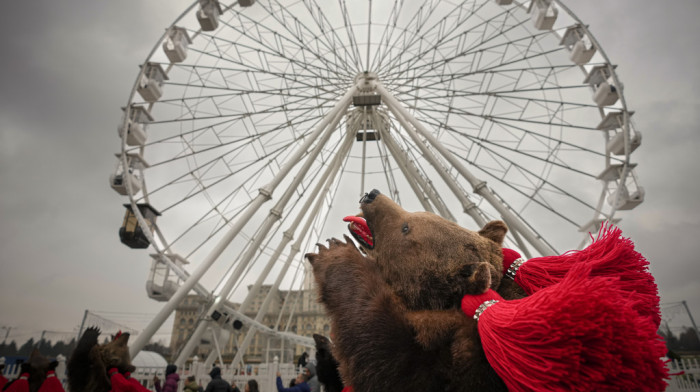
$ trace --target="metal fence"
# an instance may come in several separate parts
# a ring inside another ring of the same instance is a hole
[[[673,375],[666,390],[668,392],[700,391],[700,360],[697,358],[692,358],[690,359],[683,359],[670,361],[668,365],[671,374]]]

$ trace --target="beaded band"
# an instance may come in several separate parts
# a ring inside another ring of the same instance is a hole
[[[489,307],[495,304],[496,303],[500,301],[496,300],[488,300],[483,303],[477,308],[473,317],[474,319],[478,321],[482,313]]]
[[[521,257],[521,258],[516,259],[510,266],[506,272],[506,276],[514,280],[516,274],[518,270],[527,260]]]

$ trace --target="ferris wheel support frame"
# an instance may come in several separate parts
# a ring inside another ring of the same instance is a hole
[[[329,193],[332,185],[341,167],[342,162],[351,149],[355,132],[354,128],[348,127],[345,139],[330,165],[325,171],[303,207],[301,211],[319,211],[324,201],[325,196]],[[280,272],[258,311],[254,320],[261,322],[276,291],[278,290],[284,276],[296,256],[301,250],[302,242],[316,217],[312,212],[307,218],[303,228],[299,231],[297,240],[291,247],[291,251],[286,260],[282,272]],[[239,363],[251,342],[255,331],[249,328],[231,364],[235,367]],[[292,234],[288,232],[299,226],[304,215],[300,213],[290,226],[290,230],[284,232],[291,242]],[[280,244],[275,254],[265,268],[268,272],[281,253],[282,248],[288,243]],[[255,286],[249,293],[246,300],[253,301]],[[259,288],[266,276],[261,275],[256,283]],[[311,209],[313,201],[316,200],[316,204]]]
[[[375,81],[374,85],[377,91],[385,101],[387,106],[394,114],[398,118],[403,118],[411,123],[418,133],[424,138],[472,185],[474,193],[478,194],[488,201],[501,215],[511,227],[511,230],[517,231],[536,249],[544,256],[553,255],[556,253],[549,245],[541,241],[535,233],[531,231],[528,227],[520,222],[519,218],[512,213],[505,205],[503,205],[487,186],[486,182],[477,178],[448,151],[442,145],[415,117],[410,114],[382,84],[380,81]],[[416,133],[410,127],[406,127],[406,130],[412,137],[418,146],[424,145],[417,137]],[[477,224],[484,225],[479,221],[484,219],[479,216],[479,220],[475,219]],[[450,178],[445,180],[454,181]]]
[[[353,86],[348,91],[325,116],[314,132],[296,152],[296,156],[289,160],[289,168],[278,173],[277,177],[281,179],[280,174],[287,175],[291,169],[309,149],[311,143],[317,141],[321,137],[319,141],[309,153],[304,164],[282,196],[270,212],[260,228],[260,232],[267,233],[280,218],[281,213],[301,182],[334,130],[345,114],[345,110],[349,105],[358,86]],[[213,303],[207,311],[206,316],[219,310],[221,305],[230,294],[238,280],[254,255],[265,236],[257,236],[246,252],[240,259],[236,268],[226,281],[225,285],[217,295]],[[194,349],[199,343],[203,334],[212,323],[210,318],[201,319],[196,328],[179,354],[175,364],[183,365]],[[244,220],[242,218],[238,221],[246,224],[249,218]]]
[[[449,210],[445,208],[444,203],[439,199],[434,191],[424,179],[418,174],[418,170],[407,157],[407,153],[402,150],[387,130],[383,128],[379,129],[382,141],[396,161],[399,167],[413,191],[419,198],[420,203],[426,211],[434,212],[433,204],[440,215],[452,221],[456,220]],[[377,116],[375,112],[374,117]]]

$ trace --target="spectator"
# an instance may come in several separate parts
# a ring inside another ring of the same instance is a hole
[[[304,372],[307,377],[307,382],[309,386],[311,392],[321,392],[320,385],[318,378],[316,374],[316,368],[313,363],[309,362],[304,368]]]
[[[192,375],[187,377],[183,392],[201,392],[204,390],[198,384],[194,375]]]
[[[221,369],[218,367],[214,367],[209,374],[212,379],[207,386],[204,392],[234,392],[230,384],[221,378]]]
[[[310,392],[310,388],[307,382],[308,380],[308,375],[305,373],[299,373],[295,381],[295,385],[285,389],[281,379],[281,375],[279,371],[277,373],[276,384],[278,392]]]
[[[233,392],[241,392],[239,388],[237,386],[235,380],[231,382],[231,384]]]
[[[245,386],[245,392],[259,392],[259,389],[257,381],[254,379],[249,379]]]
[[[171,364],[167,365],[165,373],[165,383],[161,388],[160,379],[155,374],[154,381],[155,387],[157,392],[177,392],[178,388],[179,376],[176,372],[177,370],[177,365]]]

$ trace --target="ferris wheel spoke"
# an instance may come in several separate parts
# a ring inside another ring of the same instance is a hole
[[[482,172],[489,173],[491,177],[496,178],[503,183],[512,183],[512,180],[506,181],[505,176],[510,169],[514,168],[522,174],[521,178],[525,179],[531,185],[520,184],[523,188],[533,190],[529,197],[533,198],[537,196],[542,187],[546,185],[552,190],[556,192],[561,196],[565,196],[574,200],[591,210],[595,210],[595,206],[583,200],[575,195],[556,185],[548,181],[541,175],[539,175],[521,164],[488,146],[478,142],[477,143],[482,149],[494,157],[493,162],[497,162],[502,165],[500,170],[485,170],[482,164],[479,168]],[[590,176],[589,174],[564,166],[563,168],[569,171],[585,176]],[[500,178],[494,174],[498,172],[504,173]],[[457,152],[457,150],[452,151]]]
[[[255,134],[251,134],[243,135],[237,138],[227,142],[223,142],[209,146],[203,149],[197,149],[184,154],[175,154],[172,158],[153,163],[149,167],[154,167],[175,162],[175,161],[191,157],[195,155],[219,149],[225,147],[231,147],[235,144],[241,143],[240,147],[225,151],[225,155],[217,156],[215,159],[222,157],[242,149],[247,146],[262,139],[266,136],[272,135],[289,126],[300,126],[307,122],[316,121],[311,117],[302,117],[301,121],[289,124],[280,125],[266,131],[261,131]],[[201,128],[152,142],[151,144],[160,144],[169,140],[180,140],[184,136],[189,136],[200,133],[213,127],[209,126],[204,128]],[[302,133],[301,138],[307,134]],[[308,112],[313,109],[307,109]],[[227,136],[229,139],[231,136]]]
[[[315,78],[327,82],[332,82],[328,75],[324,75],[321,73],[332,65],[323,55],[312,51],[310,46],[298,46],[300,52],[304,53],[311,52],[314,62],[309,62],[306,58],[301,61],[295,57],[291,57],[286,53],[279,50],[277,45],[274,47],[259,34],[258,39],[254,41],[255,46],[238,43],[235,47],[235,53],[237,57],[231,56],[231,51],[227,51],[219,56],[235,63],[250,66],[251,53],[256,53],[259,60],[256,64],[258,68],[253,70],[261,71],[272,74],[276,77],[285,76],[288,71],[282,67],[301,65],[301,67],[293,70],[290,74],[295,76],[294,81],[299,83],[299,79],[311,79]],[[249,31],[245,31],[233,26],[229,26],[241,35],[245,34],[248,39],[252,39]],[[252,22],[257,29],[261,25],[256,22]],[[232,45],[232,41],[226,40],[227,45]],[[271,67],[279,67],[274,73]],[[285,38],[285,41],[291,44],[293,42]],[[211,40],[214,42],[221,39],[217,38]],[[304,75],[304,72],[309,72],[309,75]],[[268,31],[267,34],[273,34]]]
[[[321,7],[316,6],[316,13],[308,0],[302,1],[308,13],[313,19],[321,31],[330,31],[330,35],[311,31],[307,24],[303,23],[284,6],[275,0],[268,5],[260,4],[276,22],[289,34],[290,38],[280,34],[275,34],[277,45],[280,51],[286,52],[290,50],[282,43],[286,43],[297,49],[302,56],[302,61],[306,64],[311,64],[306,54],[310,54],[312,59],[321,63],[317,67],[328,75],[349,75],[353,73],[348,67],[349,63],[347,51],[343,51],[346,57],[342,60],[338,48],[345,49],[344,45],[334,30],[325,30],[327,21]],[[333,54],[332,59],[321,53],[321,49]]]
[[[180,200],[168,206],[162,208],[163,213],[181,204],[195,196],[220,183],[234,176],[251,168],[256,164],[265,161],[270,162],[281,155],[289,146],[283,145],[269,153],[254,160],[252,160],[235,171],[231,170],[228,174],[220,176],[217,180],[205,187],[201,187],[198,191],[185,196]],[[221,156],[217,157],[206,163],[202,166],[194,169],[151,191],[151,196],[161,191],[167,191],[169,187],[182,181],[201,169],[208,167],[222,160],[227,155],[231,155],[232,151]],[[267,169],[267,165],[262,165],[257,172]]]
[[[562,161],[558,161],[554,149],[560,151],[562,146],[566,146],[572,150],[583,152],[597,157],[604,158],[604,154],[580,147],[549,136],[537,134],[526,130],[518,130],[512,129],[517,133],[511,132],[512,140],[505,140],[501,132],[495,140],[487,134],[483,137],[475,136],[458,130],[450,126],[446,126],[432,122],[426,122],[436,127],[444,127],[446,131],[453,135],[455,141],[460,141],[463,150],[460,155],[469,154],[471,149],[476,145],[480,148],[486,149],[495,153],[492,148],[499,148],[509,152],[510,156],[526,158],[539,161],[593,179],[595,176],[582,169],[578,169]],[[535,146],[529,146],[527,149],[523,147],[524,139],[527,136],[530,143],[534,142],[540,145],[540,149],[534,149]],[[499,155],[511,162],[513,162],[513,158],[507,158],[500,153]],[[467,141],[471,142],[468,145],[463,143]],[[442,142],[448,142],[443,137]],[[505,130],[511,129],[506,126]],[[554,148],[551,143],[555,143]],[[536,152],[539,154],[532,154]]]
[[[571,171],[590,178],[595,178],[595,176],[582,169],[578,169],[569,165],[562,161],[553,152],[552,142],[556,145],[558,150],[561,145],[571,150],[588,154],[594,157],[605,158],[606,154],[577,145],[562,140],[548,135],[544,135],[521,127],[515,127],[506,123],[494,121],[494,124],[501,126],[504,131],[508,133],[512,138],[506,140],[502,132],[495,138],[487,134],[484,136],[476,136],[457,129],[452,126],[448,126],[435,122],[427,121],[427,123],[432,125],[436,128],[443,128],[448,132],[454,136],[455,140],[462,140],[472,142],[468,145],[464,145],[464,153],[468,153],[473,144],[478,144],[481,148],[487,145],[504,149],[509,151],[510,153],[536,160]],[[527,136],[529,143],[536,143],[541,147],[533,152],[542,152],[538,155],[533,154],[522,146]],[[481,130],[490,128],[476,125],[475,129]]]
[[[343,21],[347,35],[348,41],[352,52],[351,59],[353,62],[355,67],[358,72],[363,69],[361,62],[361,54],[360,56],[358,45],[355,39],[355,34],[353,30],[353,26],[350,20],[350,14],[346,6],[346,0],[337,0],[340,7]]]
[[[478,75],[486,75],[511,72],[511,70],[503,67],[507,65],[517,64],[522,61],[532,60],[544,56],[550,55],[561,50],[562,49],[555,49],[550,51],[539,53],[535,53],[526,57],[517,59],[504,63],[492,65],[489,67],[476,70],[468,70],[464,72],[455,72],[449,75],[436,80],[428,79],[428,82],[416,86],[419,88],[430,87],[437,87],[446,83],[469,78]],[[406,87],[412,80],[407,78],[407,82],[400,84],[394,84],[395,88]],[[551,89],[559,89],[559,86],[552,86]],[[576,88],[582,88],[579,84]],[[540,89],[533,89],[533,91],[538,90],[542,90]],[[417,88],[413,88],[412,90],[417,90]],[[547,67],[547,69],[551,69],[551,67]]]
[[[289,70],[274,70],[270,68],[270,61],[260,61],[257,63],[250,62],[250,58],[245,58],[246,54],[253,53],[253,51],[240,53],[241,52],[232,53],[228,51],[223,55],[217,55],[208,52],[193,50],[213,59],[224,62],[241,66],[241,68],[206,66],[199,65],[195,68],[203,70],[208,69],[212,72],[205,74],[210,77],[215,72],[228,72],[233,77],[244,74],[248,82],[248,87],[254,91],[256,91],[266,84],[266,80],[258,78],[265,77],[273,81],[285,80],[293,86],[302,86],[306,88],[319,90],[328,93],[332,93],[332,90],[324,90],[322,85],[310,82],[317,79],[332,82],[321,75],[312,73],[312,69],[319,69],[319,67],[312,67],[310,64],[297,61],[286,63],[292,68],[290,73]],[[207,87],[207,79],[200,78],[201,84]],[[229,74],[220,79],[226,80]]]
[[[432,21],[431,16],[438,9],[428,4],[423,4],[407,24],[404,33],[403,42],[395,42],[389,47],[401,47],[401,55],[394,58],[389,57],[390,61],[384,66],[378,66],[378,70],[383,74],[385,69],[391,69],[396,70],[400,73],[403,73],[415,66],[422,59],[422,55],[431,51],[437,53],[442,42],[453,30],[446,27],[446,20],[457,18],[453,26],[458,26],[468,20],[479,9],[473,9],[474,12],[463,12],[462,5],[455,5],[450,12],[446,12],[445,16],[437,21],[431,26],[426,28],[426,24]],[[427,40],[425,36],[430,36],[433,34],[436,39],[426,46],[425,53],[420,52],[421,43]],[[414,54],[410,53],[410,49],[417,45],[419,46],[418,53]],[[405,60],[403,54],[407,54],[409,56]],[[424,15],[424,10],[427,6],[428,10]],[[410,34],[410,37],[406,38],[405,34]],[[403,59],[403,62],[396,62]],[[433,33],[435,29],[437,32]]]
[[[510,188],[510,190],[520,194],[525,197],[532,202],[544,208],[553,214],[559,217],[565,221],[575,226],[580,226],[580,223],[578,223],[574,220],[558,211],[558,209],[553,208],[543,201],[538,199],[531,199],[529,194],[522,189],[510,183],[503,183],[506,187]],[[469,164],[475,167],[480,167],[474,162],[469,160],[462,157],[463,160]],[[482,172],[489,177],[493,178],[497,180],[499,179],[487,171]]]
[[[297,108],[293,107],[294,102],[288,102],[289,107],[285,106],[281,108],[274,108],[270,110],[261,110],[255,113],[249,112],[233,115],[226,116],[224,115],[200,118],[180,118],[168,120],[155,121],[151,124],[184,123],[193,120],[207,120],[224,118],[224,121],[209,124],[186,131],[161,138],[148,143],[145,146],[157,145],[163,143],[175,141],[179,141],[183,136],[191,136],[196,139],[194,135],[203,133],[210,130],[214,130],[218,127],[221,131],[216,131],[217,135],[224,132],[238,121],[253,116],[256,118],[263,119],[265,115],[271,115],[283,113],[287,116],[293,115],[296,116],[267,130],[256,130],[253,139],[259,139],[289,127],[299,128],[306,122],[313,122],[317,121],[313,112],[324,107],[301,107]],[[238,136],[230,134],[225,135],[227,139],[236,138],[227,142],[221,142],[211,148],[225,147],[243,140],[250,139],[251,134]],[[150,166],[156,166],[173,161],[165,160],[160,162],[154,163]],[[188,155],[178,155],[172,159],[180,159]],[[300,98],[298,102],[301,103],[305,100]]]
[[[487,29],[493,21],[504,16],[508,18],[509,14],[506,10],[461,31],[455,36],[447,35],[454,31],[458,31],[456,28],[452,30],[444,27],[445,21],[449,18],[456,18],[454,25],[456,27],[467,23],[472,16],[476,14],[485,4],[484,2],[478,9],[474,9],[469,12],[462,12],[462,6],[458,7],[459,12],[451,13],[429,29],[438,28],[434,41],[430,39],[431,45],[426,45],[425,50],[409,55],[404,58],[399,56],[395,59],[404,61],[399,63],[387,64],[387,68],[401,71],[393,73],[401,75],[408,69],[415,70],[423,69],[435,70],[446,65],[452,61],[472,54],[478,47],[487,43],[508,31],[517,27],[524,22],[520,22],[506,30],[502,26],[492,31],[491,37],[486,37]],[[403,53],[409,53],[413,45],[428,37],[420,36],[418,41],[413,41],[404,47]],[[477,40],[474,45],[468,46],[470,37],[474,35],[481,31],[481,40]],[[433,57],[432,61],[422,61],[425,57],[432,53]],[[440,54],[441,60],[434,60],[435,54]]]
[[[422,53],[418,53],[405,59],[406,68],[421,72],[419,76],[424,76],[437,71],[439,75],[445,75],[454,72],[451,68],[449,71],[447,67],[462,63],[473,72],[475,60],[478,68],[484,53],[490,53],[497,52],[501,53],[501,63],[509,48],[518,48],[520,41],[531,42],[543,34],[501,42],[491,46],[484,46],[501,35],[495,34],[490,37],[482,37],[483,39],[469,46],[467,39],[482,29],[482,35],[486,34],[487,28],[493,20],[486,20],[457,35],[441,43],[446,47],[443,52],[439,46],[432,48],[428,48]],[[520,26],[525,22],[521,21],[505,30],[496,30],[499,34],[503,34]],[[421,61],[432,52],[433,54],[431,61]],[[493,17],[494,19],[503,15],[509,16],[506,12]],[[437,53],[441,54],[440,59],[435,59]],[[401,73],[394,73],[395,76]]]
[[[333,63],[338,71],[342,69],[344,75],[348,76],[353,75],[358,72],[359,68],[351,69],[350,65],[354,62],[350,59],[357,59],[357,55],[348,51],[346,45],[342,44],[342,40],[333,27],[328,17],[324,12],[324,7],[319,5],[315,0],[304,0],[303,2],[308,13],[316,23],[318,28],[322,34],[317,34],[324,39],[324,43],[327,50],[334,54],[335,63]],[[342,49],[343,57],[338,53],[338,49]],[[313,5],[310,3],[313,1]]]
[[[393,35],[396,30],[397,21],[403,6],[403,0],[394,0],[394,3],[391,9],[387,14],[386,22],[381,34],[377,40],[378,46],[375,51],[369,66],[368,69],[372,69],[379,70],[378,65],[388,52]],[[371,51],[371,42],[368,42],[368,51]]]

